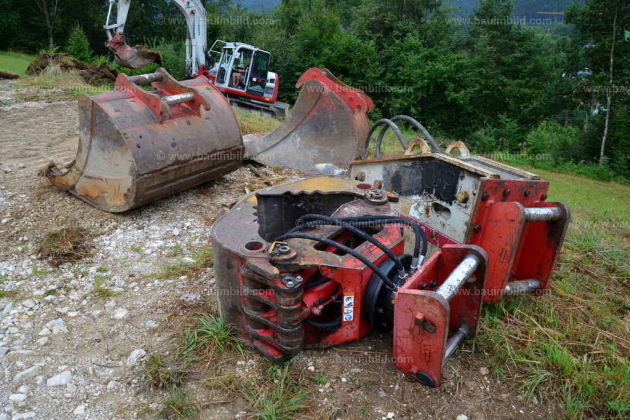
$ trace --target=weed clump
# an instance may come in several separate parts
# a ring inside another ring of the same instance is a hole
[[[50,261],[51,265],[55,267],[68,262],[74,262],[80,260],[89,255],[89,238],[86,230],[81,228],[66,227],[47,234],[37,242],[37,247],[36,252],[39,257]]]

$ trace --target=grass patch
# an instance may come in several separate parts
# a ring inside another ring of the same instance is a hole
[[[546,171],[534,170],[550,182],[549,200],[566,202],[571,208],[573,217],[554,279],[553,291],[540,297],[517,297],[505,299],[496,305],[486,305],[483,310],[481,331],[473,343],[495,359],[495,372],[501,379],[517,385],[525,395],[543,401],[554,398],[564,400],[564,417],[573,419],[588,418],[623,418],[628,416],[630,393],[630,343],[627,332],[627,320],[630,313],[630,296],[628,288],[630,277],[630,187]]]
[[[20,90],[14,97],[24,101],[37,101],[45,99],[69,99],[84,95],[95,95],[110,91],[112,87],[108,85],[97,86],[93,86],[86,83],[77,72],[69,71],[71,72],[63,71],[55,66],[51,66],[38,75],[21,77],[15,84],[16,88]]]
[[[290,371],[290,363],[283,366],[275,365],[270,366],[267,373],[267,381],[257,386],[255,383],[253,389],[245,390],[244,395],[250,406],[249,416],[254,419],[275,420],[289,420],[294,418],[301,412],[307,408],[305,401],[308,395],[308,391],[301,386],[299,378],[294,377]]]
[[[56,267],[67,262],[75,262],[89,255],[89,249],[90,249],[87,231],[81,228],[67,227],[59,230],[48,233],[36,243],[36,252],[38,256],[49,260],[50,264]]]
[[[184,330],[181,339],[182,343],[177,352],[178,358],[188,363],[196,362],[202,359],[211,360],[215,358],[218,354],[222,354],[228,352],[237,352],[242,355],[243,350],[241,344],[232,334],[232,327],[222,318],[211,315],[207,315],[202,317],[194,318],[195,325]]]
[[[315,375],[313,379],[315,383],[319,385],[323,385],[327,383],[327,379],[325,375],[320,373],[320,374]]]
[[[15,290],[0,290],[0,298],[9,298],[17,296],[18,292]]]
[[[141,256],[144,256],[145,254],[145,253],[143,248],[139,246],[134,246],[130,247],[130,250],[135,253]]]
[[[119,294],[105,287],[105,284],[110,280],[112,276],[99,274],[95,276],[94,283],[94,287],[91,292],[93,296],[101,299],[105,299],[114,297]]]
[[[181,370],[175,369],[169,366],[162,356],[155,354],[151,354],[144,363],[144,376],[150,388],[155,389],[170,389],[174,387],[180,386],[185,375]]]
[[[600,181],[615,181],[630,185],[630,179],[620,171],[616,171],[609,166],[591,162],[587,163],[578,163],[560,160],[551,159],[542,159],[537,156],[529,156],[518,154],[513,155],[499,152],[499,158],[504,162],[511,165],[526,165],[538,169],[573,175],[581,176]],[[489,156],[492,160],[494,156]]]
[[[232,107],[235,113],[240,126],[242,135],[253,134],[259,135],[266,134],[272,131],[280,125],[281,121],[257,112],[252,112],[243,110],[237,107]]]
[[[149,276],[160,279],[164,279],[178,277],[185,275],[193,275],[205,269],[213,266],[213,249],[209,247],[203,247],[193,250],[191,254],[191,261],[186,261],[182,259],[178,260],[175,264],[164,265],[159,273]],[[173,250],[168,250],[170,254]]]
[[[163,414],[168,419],[190,418],[197,417],[199,413],[199,410],[195,402],[187,393],[176,386],[171,386],[168,391],[170,396],[163,402],[164,407]]]
[[[234,352],[242,355],[242,348],[240,343],[233,337],[231,328],[223,319],[209,315],[194,318],[194,325],[184,329],[178,338],[178,348],[169,358],[156,354],[151,354],[144,363],[144,377],[149,387],[153,389],[167,389],[170,395],[163,403],[164,407],[163,414],[168,418],[186,418],[198,416],[199,410],[195,402],[181,388],[193,370],[199,371],[209,367],[214,371],[221,370],[220,358],[224,358]],[[205,385],[211,388],[220,385],[222,393],[237,393],[240,389],[240,385],[232,375],[219,375],[216,381],[206,381]]]
[[[4,51],[0,51],[0,71],[3,71],[16,74],[24,74],[28,66],[35,58],[34,56],[22,53]]]

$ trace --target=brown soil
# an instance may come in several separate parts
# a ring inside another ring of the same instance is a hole
[[[152,62],[159,64],[163,63],[162,62],[161,56],[159,52],[148,47],[143,45],[136,45],[132,48],[136,49],[138,56],[148,59]]]
[[[7,72],[1,71],[0,72],[0,79],[18,79],[19,77],[19,75]]]
[[[98,66],[87,64],[66,54],[55,53],[53,54],[40,54],[28,67],[26,71],[27,75],[37,75],[41,73],[51,66],[59,67],[63,71],[77,71],[86,82],[96,86],[111,83],[113,83],[118,75],[118,71],[115,70],[103,63]]]

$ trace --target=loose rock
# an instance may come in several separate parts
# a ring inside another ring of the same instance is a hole
[[[147,357],[146,356],[146,351],[142,349],[135,349],[128,357],[126,363],[128,367],[132,367],[136,365],[142,360]]]
[[[122,308],[117,308],[114,312],[112,316],[114,319],[121,320],[125,318],[127,316],[128,312],[126,309]]]
[[[58,386],[62,386],[67,385],[70,381],[72,377],[72,375],[70,371],[66,370],[48,379],[46,383],[48,387]]]

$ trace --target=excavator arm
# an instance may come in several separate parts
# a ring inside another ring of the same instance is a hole
[[[158,55],[145,53],[129,46],[125,40],[124,31],[130,6],[132,0],[109,0],[109,6],[105,26],[108,39],[105,45],[114,53],[116,62],[124,67],[135,68],[141,68],[155,61]],[[188,75],[193,76],[204,72],[206,67],[207,32],[206,11],[200,0],[173,0],[173,3],[177,6],[184,16],[186,21],[188,32],[186,43],[186,69]]]

